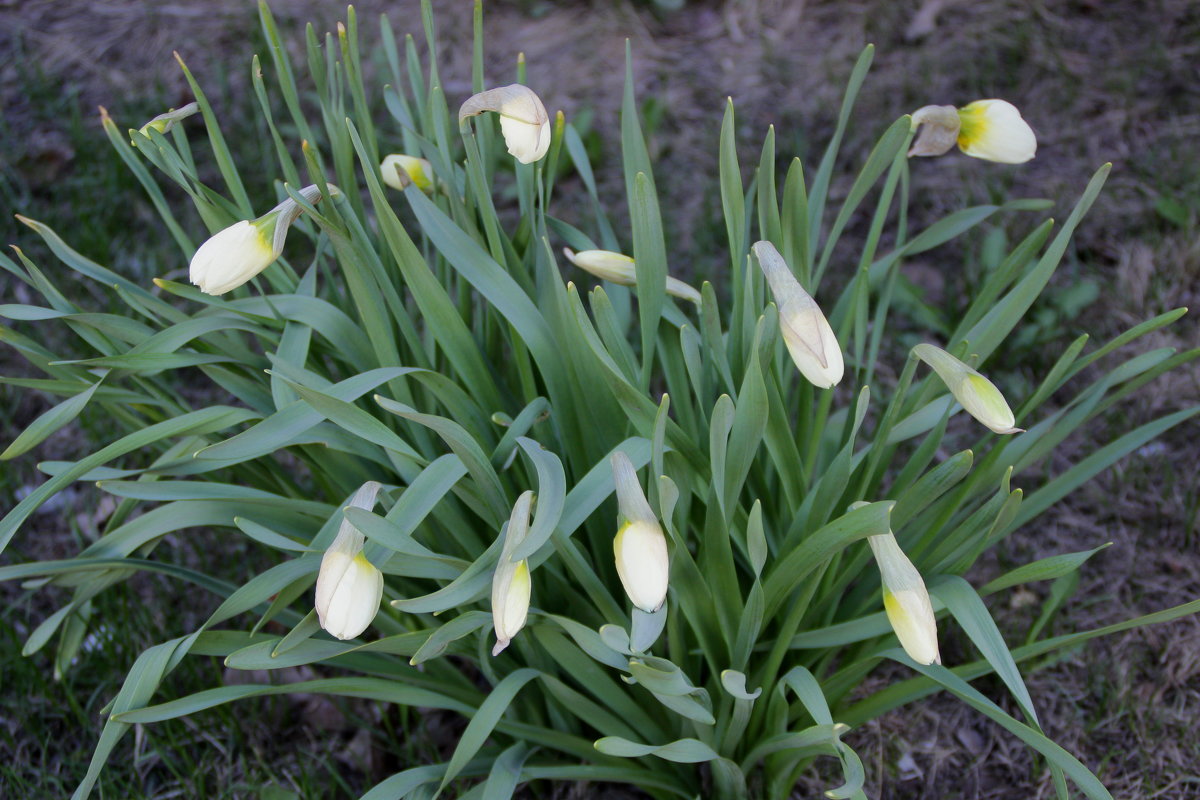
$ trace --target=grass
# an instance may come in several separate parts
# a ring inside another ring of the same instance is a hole
[[[102,774],[97,797],[155,797],[170,796],[228,798],[252,796],[276,800],[360,792],[379,768],[387,768],[381,744],[400,735],[394,720],[381,720],[371,705],[302,695],[271,698],[241,706],[222,706],[187,719],[142,729],[123,759],[114,760]],[[161,639],[161,632],[192,626],[210,602],[197,591],[160,577],[142,575],[119,584],[96,599],[92,613],[94,631],[61,679],[54,678],[52,647],[26,658],[6,658],[4,692],[0,697],[0,748],[9,755],[0,766],[0,797],[68,797],[86,771],[105,706],[120,687],[123,673],[141,650]],[[30,623],[46,617],[45,598],[6,584],[1,590],[5,608],[0,618],[0,653],[20,654]],[[226,672],[218,658],[192,658],[172,674],[171,690],[184,694],[227,682],[270,682],[270,674]],[[185,550],[196,568],[231,572],[231,564],[240,564],[243,578],[256,562],[255,553],[208,547],[200,530],[192,540],[165,543]],[[372,738],[354,734],[367,730],[378,731]],[[287,675],[289,681],[315,676]]]
[[[713,274],[724,250],[716,198],[715,125],[723,92],[733,92],[742,123],[757,136],[768,120],[779,123],[781,150],[802,153],[825,137],[834,111],[822,105],[823,84],[865,36],[878,42],[881,62],[862,102],[898,113],[925,102],[925,93],[956,101],[978,94],[1018,96],[1043,135],[1043,156],[1017,180],[1021,191],[1037,194],[1061,190],[1056,178],[1116,156],[1115,189],[1102,196],[1055,302],[1034,308],[1039,327],[1011,358],[1014,364],[1086,327],[1100,336],[1150,309],[1197,303],[1200,251],[1194,243],[1200,204],[1200,166],[1192,156],[1200,111],[1173,83],[1200,42],[1200,17],[1184,3],[1163,1],[1129,21],[1127,3],[1038,9],[1024,16],[1000,1],[949,7],[933,37],[913,46],[902,39],[909,9],[882,3],[820,6],[771,30],[738,4],[730,4],[728,23],[743,34],[723,46],[703,38],[722,24],[694,5],[659,22],[620,10],[593,9],[597,41],[581,44],[585,66],[631,34],[646,77],[669,99],[657,139],[665,187],[688,221],[670,234],[700,274]],[[1200,758],[1192,727],[1200,684],[1195,667],[1200,640],[1193,620],[1095,645],[1029,676],[1030,690],[1045,707],[1050,734],[1101,770],[1117,796],[1200,797],[1191,768]],[[8,152],[0,183],[0,205],[53,223],[74,219],[71,243],[141,281],[184,263],[141,229],[151,217],[146,204],[104,203],[102,198],[139,196],[140,192],[100,134],[90,102],[106,91],[94,75],[63,92],[63,72],[43,69],[38,44],[14,37],[23,103],[6,103],[0,131]],[[1130,458],[1084,498],[1060,510],[1050,525],[1019,541],[1035,555],[1117,541],[1092,567],[1075,597],[1089,597],[1086,608],[1049,623],[1055,631],[1196,596],[1200,578],[1194,547],[1198,504],[1194,467],[1198,426],[1180,428],[1161,454]],[[163,631],[189,628],[186,588],[140,585],[142,578],[103,595],[93,613],[111,621],[111,639],[85,656],[59,683],[51,679],[51,653],[4,659],[0,733],[11,757],[0,765],[0,796],[64,796],[85,771],[103,707],[132,658]],[[317,733],[301,708],[282,698],[154,726],[124,765],[116,760],[105,773],[99,796],[243,796],[267,785],[305,797],[348,793],[372,773],[336,759],[329,744],[353,739],[348,730]],[[910,754],[922,776],[900,782],[895,797],[1004,797],[1013,785],[1047,797],[1048,776],[1034,773],[1027,755],[954,702],[926,706],[916,720],[903,710],[856,734],[877,742],[876,775],[904,776],[903,757]],[[943,212],[938,193],[966,188],[970,202],[985,202],[1010,188],[1011,172],[975,170],[949,159],[918,171],[931,214]],[[143,89],[109,105],[124,127],[180,103],[172,64],[141,65],[133,52],[126,70],[143,70]],[[507,31],[533,51],[579,20],[571,8],[533,18],[505,14],[493,55],[509,58],[517,45],[503,41]],[[988,237],[1020,235],[1019,222],[980,234],[965,264],[933,253],[917,286],[928,296],[941,280],[946,311],[954,306],[957,282],[946,278],[987,258]],[[17,654],[29,625],[45,616],[22,591],[4,586],[0,653]],[[532,79],[557,84],[547,93],[569,107],[582,80],[595,80],[595,67],[566,67],[531,54]],[[40,517],[35,557],[49,557],[82,532],[63,526],[95,501],[85,490],[58,517]],[[262,47],[250,11],[192,25],[222,24],[233,64]],[[1136,421],[1198,392],[1195,374],[1175,379],[1139,408],[1124,410]],[[215,683],[220,664],[190,659],[171,681],[181,695]],[[5,442],[44,408],[4,388],[0,402],[16,411],[0,423]],[[51,441],[41,458],[67,457],[104,433],[83,428]],[[413,721],[384,719],[371,752],[377,761],[403,759],[386,753]],[[35,478],[26,463],[0,471],[0,506]],[[1023,638],[1028,611],[994,609],[1008,638]],[[806,52],[787,43],[820,36],[830,44],[812,69],[803,69]],[[225,78],[204,83],[226,104],[245,103]],[[6,213],[0,227],[4,241],[30,241]],[[261,141],[254,129],[226,132],[239,149]],[[1089,48],[1126,23],[1125,46]],[[981,765],[975,745],[1011,755]],[[1101,288],[1095,303],[1080,305],[1080,284]],[[597,125],[614,121],[601,86]],[[180,599],[162,608],[141,601],[149,594]],[[918,85],[910,75],[936,74],[933,85]],[[979,45],[967,55],[954,46],[965,38]],[[13,374],[7,354],[0,350],[0,373]],[[1037,585],[1033,602],[1044,601],[1046,587]],[[225,69],[219,61],[196,65],[192,68]],[[982,740],[956,734],[965,725]],[[188,56],[181,26],[174,32]],[[447,40],[461,34],[450,21]]]

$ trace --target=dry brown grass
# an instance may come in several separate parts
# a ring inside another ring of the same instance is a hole
[[[920,105],[1001,95],[1018,103],[1039,134],[1039,158],[1018,170],[954,156],[913,165],[917,225],[967,203],[988,202],[998,193],[1051,197],[1061,218],[1093,168],[1113,160],[1113,176],[1077,239],[1074,255],[1105,287],[1101,299],[1066,334],[1086,330],[1101,338],[1169,307],[1198,304],[1200,257],[1194,228],[1172,229],[1153,210],[1159,194],[1200,198],[1200,103],[1194,90],[1200,58],[1200,5],[1190,0],[1113,1],[929,0],[918,2],[749,0],[694,4],[662,20],[618,2],[529,3],[537,17],[506,1],[486,4],[489,77],[500,82],[512,73],[517,51],[527,54],[530,80],[550,106],[574,114],[591,107],[609,150],[599,170],[606,196],[619,202],[620,178],[615,157],[625,37],[632,41],[640,98],[658,98],[667,112],[652,141],[658,181],[673,212],[670,235],[693,271],[718,278],[723,257],[714,235],[717,123],[727,94],[735,100],[744,166],[754,163],[766,126],[775,124],[781,156],[815,157],[830,132],[849,65],[866,41],[877,44],[876,66],[863,92],[847,161],[853,164],[889,120]],[[1050,735],[1098,772],[1117,797],[1200,798],[1200,744],[1193,728],[1200,709],[1200,622],[1187,619],[1101,641],[1031,674],[1027,678]],[[1198,425],[1192,424],[1141,450],[1011,540],[1000,555],[1010,564],[1115,542],[1088,564],[1068,611],[1051,624],[1052,633],[1090,628],[1200,597],[1200,561],[1196,542]],[[252,3],[228,1],[161,4],[107,1],[9,4],[0,9],[0,48],[11,53],[17,37],[43,70],[78,89],[84,109],[105,102],[119,119],[128,101],[160,81],[173,105],[185,103],[188,94],[170,55],[177,48],[209,87],[219,107],[245,88],[251,42],[259,42]],[[865,725],[854,737],[872,774],[873,798],[1036,798],[1053,796],[1048,776],[1025,748],[952,699],[936,698]],[[438,3],[438,20],[448,95],[466,95],[469,71],[470,3]],[[1162,380],[1112,420],[1121,430],[1197,400],[1200,380],[1192,369]],[[300,42],[304,21],[331,28],[338,10],[312,0],[273,3],[291,42]],[[415,2],[371,2],[356,6],[366,29],[386,9],[400,30],[417,19]],[[6,112],[18,133],[22,102],[19,74],[10,62],[0,67]],[[1021,640],[1033,615],[1029,608],[997,607],[992,608],[1009,640]],[[1194,346],[1197,326],[1187,322],[1145,346]],[[951,270],[961,265],[957,252],[925,260],[925,270]],[[1070,464],[1077,447],[1066,445],[1051,468]],[[1022,598],[1040,604],[1047,587],[1036,584]],[[999,566],[992,561],[971,577],[986,580]],[[1004,693],[984,680],[979,685],[994,698]],[[17,408],[16,423],[40,409]]]

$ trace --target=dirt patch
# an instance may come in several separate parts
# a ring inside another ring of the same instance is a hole
[[[1170,307],[1197,304],[1200,255],[1195,236],[1200,203],[1200,100],[1194,90],[1200,58],[1200,5],[1186,0],[1146,2],[964,0],[809,2],[754,0],[742,3],[693,3],[661,18],[625,3],[487,3],[488,76],[499,83],[514,73],[517,52],[527,54],[529,83],[571,118],[592,110],[604,146],[596,169],[609,204],[620,206],[618,119],[626,37],[630,40],[660,188],[664,191],[674,258],[693,273],[721,280],[724,246],[716,191],[718,122],[727,95],[735,100],[743,167],[748,176],[767,125],[776,125],[781,165],[793,154],[812,164],[831,133],[848,68],[866,42],[875,42],[878,54],[846,146],[845,163],[855,165],[890,120],[925,103],[957,103],[998,95],[1018,104],[1039,134],[1039,158],[1018,170],[954,156],[914,164],[914,227],[965,204],[991,202],[1003,194],[1051,197],[1062,219],[1090,173],[1104,161],[1114,162],[1112,178],[1077,237],[1063,280],[1083,276],[1102,286],[1101,298],[1078,317],[1060,323],[1059,338],[1087,330],[1101,338]],[[0,89],[4,96],[5,175],[11,178],[10,203],[42,208],[47,221],[65,229],[81,205],[62,191],[96,165],[81,137],[99,138],[94,107],[104,103],[125,126],[191,98],[170,53],[179,49],[227,120],[247,97],[250,53],[266,54],[251,3],[164,4],[111,2],[6,3],[0,12]],[[1195,797],[1199,751],[1193,729],[1200,706],[1200,624],[1189,618],[1093,644],[1027,676],[1049,734],[1096,770],[1118,797]],[[1016,536],[996,556],[1013,565],[1051,554],[1115,543],[1087,565],[1072,601],[1047,634],[1094,627],[1200,597],[1200,565],[1196,545],[1198,425],[1189,425],[1155,441]],[[1051,797],[1049,775],[1020,744],[950,698],[935,698],[868,724],[854,735],[872,776],[872,796],[884,798]],[[469,92],[470,3],[437,3],[445,86],[452,103]],[[1200,397],[1200,378],[1193,369],[1166,378],[1131,402],[1112,423],[1124,430]],[[332,29],[335,11],[313,0],[274,4],[288,42],[301,42],[304,21]],[[401,32],[418,17],[415,2],[357,4],[368,47],[377,13],[386,10]],[[1033,616],[1029,608],[992,607],[1009,642],[1022,640]],[[42,95],[29,90],[29,65],[64,95],[63,114],[47,119]],[[97,238],[84,252],[106,263],[128,261],[126,238]],[[22,425],[47,406],[6,391],[7,425]],[[952,248],[923,259],[923,268],[944,275],[962,267],[962,253]],[[1196,343],[1196,325],[1187,322],[1145,346],[1188,347]],[[136,210],[120,208],[100,232],[137,228]],[[1056,471],[1073,462],[1079,448],[1067,443],[1050,466]],[[6,219],[0,230],[7,240],[29,240]],[[843,169],[834,182],[834,202],[853,176]],[[1035,584],[1029,603],[1043,603],[1048,587]],[[977,583],[991,577],[995,562],[970,577]],[[993,698],[1004,691],[985,680],[979,684]],[[16,370],[6,349],[0,369]]]

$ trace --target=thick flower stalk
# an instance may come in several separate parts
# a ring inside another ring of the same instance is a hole
[[[316,584],[315,606],[321,627],[340,640],[352,639],[359,635],[370,625],[379,610],[383,588],[383,576],[380,570],[370,563],[363,554],[364,536],[347,520],[343,520],[336,537],[323,556]],[[381,484],[372,481],[363,485],[350,500],[348,506],[369,509],[374,506]]]
[[[520,84],[511,84],[475,94],[462,104],[458,116],[460,125],[469,117],[490,111],[499,114],[501,129],[509,153],[522,163],[532,163],[544,157],[549,148],[551,137],[551,127],[548,115],[540,98],[529,88]]]
[[[526,491],[518,499],[514,506],[504,534],[504,544],[493,578],[491,596],[493,623],[496,636],[496,643],[492,651],[493,657],[503,651],[526,623],[531,597],[531,577],[526,559],[513,560],[511,556],[524,539],[528,531],[533,491]]]
[[[973,417],[994,432],[1000,434],[1020,433],[1023,429],[1015,427],[1015,417],[1001,392],[984,376],[947,352],[930,344],[919,344],[912,349],[913,354],[932,367],[962,407]]]
[[[429,194],[433,192],[434,186],[432,167],[426,159],[402,154],[389,154],[383,160],[380,168],[383,182],[390,187],[401,190],[410,182],[423,192]]]
[[[941,662],[937,637],[936,620],[927,589],[919,572],[900,547],[893,533],[868,536],[867,540],[880,571],[884,606],[889,621],[906,653],[916,662],[925,665]]]
[[[961,108],[950,106],[925,106],[912,114],[912,128],[919,131],[908,156],[942,156],[956,145],[966,155],[996,162],[1014,164],[1026,162],[1035,157],[1037,145],[1035,134],[1016,107],[1004,100],[988,99],[973,102]]]
[[[636,286],[637,281],[635,263],[634,259],[623,254],[605,250],[588,250],[576,252],[564,247],[563,253],[570,262],[581,269],[603,280],[625,286]],[[666,279],[666,294],[700,305],[702,295],[693,287],[669,275]]]
[[[780,326],[785,344],[795,364],[804,377],[819,388],[829,388],[837,384],[844,375],[844,363],[840,346],[830,325],[813,298],[804,290],[774,245],[767,241],[759,241],[752,248],[769,285],[779,311]]]
[[[627,455],[619,451],[612,454],[611,461],[618,503],[618,531],[614,541],[614,552],[616,568],[623,587],[634,605],[647,613],[653,613],[661,607],[666,598],[669,578],[669,559],[665,536],[645,496],[635,470]]]
[[[189,280],[207,294],[221,295],[244,284],[272,264],[281,254],[289,228],[304,210],[290,196],[258,219],[240,221],[222,230],[208,239],[197,249],[190,262]],[[322,195],[318,186],[310,185],[300,190],[299,194],[309,203],[319,202]],[[330,190],[336,194],[336,187],[330,186]]]

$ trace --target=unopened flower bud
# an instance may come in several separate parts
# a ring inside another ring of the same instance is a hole
[[[996,433],[1001,434],[1019,433],[1023,430],[1015,427],[1015,417],[1002,394],[986,377],[943,350],[929,344],[921,344],[913,348],[913,353],[932,367],[960,405],[974,418]]]
[[[526,623],[531,597],[531,578],[527,560],[512,561],[511,556],[524,539],[529,527],[530,508],[533,497],[533,491],[526,491],[518,499],[513,508],[507,527],[501,555],[493,576],[491,595],[493,622],[497,640],[492,652],[493,657],[505,649]]]
[[[1034,132],[1015,106],[1003,100],[989,99],[972,102],[957,112],[962,124],[957,138],[960,149],[967,155],[996,162],[1013,164],[1026,162],[1035,156],[1037,144]]]
[[[900,547],[893,533],[869,536],[867,540],[880,570],[885,611],[892,627],[905,651],[914,661],[925,665],[941,663],[937,637],[936,620],[928,593],[920,573]]]
[[[364,536],[347,520],[343,520],[337,536],[323,556],[317,579],[315,605],[321,627],[340,640],[351,639],[361,634],[372,622],[378,611],[382,597],[383,579],[381,571],[369,562],[363,554]],[[353,507],[372,509],[381,486],[378,482],[367,482],[354,496],[348,504]]]
[[[634,258],[619,253],[603,250],[587,250],[575,252],[568,248],[563,248],[564,255],[572,264],[601,279],[624,286],[635,286],[637,282]],[[669,275],[666,279],[666,292],[672,296],[698,304],[701,302],[701,293],[691,286]]]
[[[385,157],[381,165],[381,175],[385,184],[395,189],[403,190],[409,181],[424,193],[430,194],[434,188],[432,168],[430,164],[426,159],[402,154],[390,154]]]
[[[207,294],[220,295],[244,284],[272,264],[281,255],[288,230],[304,209],[290,197],[257,219],[240,221],[213,235],[197,249],[190,262],[189,280]],[[322,197],[319,188],[312,184],[298,192],[309,203],[317,202]],[[336,193],[336,187],[329,186],[330,190]]]
[[[180,121],[198,112],[199,107],[197,102],[191,102],[178,109],[174,109],[153,118],[143,125],[138,132],[144,136],[148,136],[151,129],[163,134],[167,132]]]
[[[615,565],[622,584],[632,603],[646,613],[653,613],[661,607],[666,598],[669,578],[669,557],[664,533],[647,501],[631,461],[623,452],[618,451],[612,454],[611,461],[619,509],[619,529],[614,541]]]
[[[912,114],[912,126],[918,133],[908,156],[937,156],[946,153],[956,144],[966,155],[1001,163],[1022,163],[1035,157],[1037,144],[1035,134],[1016,107],[1004,100],[988,99],[973,102],[959,109],[949,106],[925,106]]]
[[[843,378],[844,364],[841,350],[831,326],[814,300],[801,286],[774,245],[767,241],[759,241],[752,248],[768,283],[778,308],[781,332],[790,355],[803,376],[819,388],[831,388]]]
[[[475,94],[462,104],[459,113],[460,125],[466,118],[489,111],[499,113],[501,129],[509,153],[522,163],[531,163],[541,159],[548,150],[551,138],[551,128],[548,115],[539,97],[529,88],[520,84],[512,84]]]

